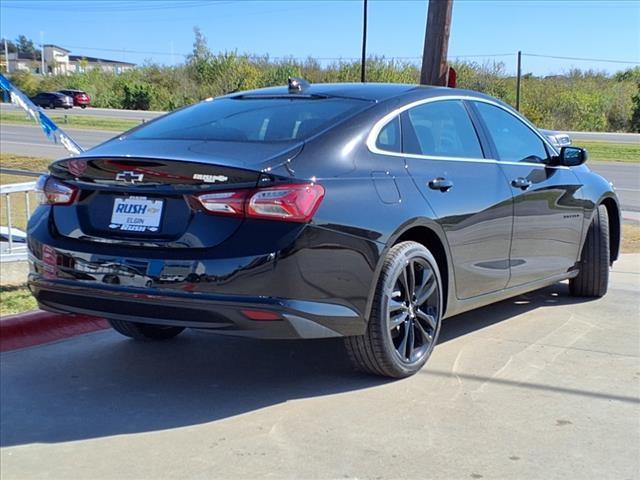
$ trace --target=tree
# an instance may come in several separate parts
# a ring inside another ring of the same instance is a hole
[[[632,97],[633,105],[633,111],[631,121],[631,129],[632,131],[640,133],[640,81],[637,86],[638,87],[636,94]]]
[[[207,39],[202,32],[199,27],[195,26],[194,29],[195,39],[194,41],[192,54],[188,58],[188,62],[193,64],[208,60],[212,56],[207,43]]]
[[[7,49],[9,53],[13,53],[17,52],[17,48],[15,44],[15,43],[8,39],[3,38],[1,39],[0,40],[0,50],[1,48],[3,55],[4,53],[4,42],[6,41],[7,45]]]
[[[15,42],[17,47],[18,53],[29,57],[30,58],[34,59],[38,58],[39,54],[39,50],[35,48],[34,42],[30,39],[23,35],[20,35]]]

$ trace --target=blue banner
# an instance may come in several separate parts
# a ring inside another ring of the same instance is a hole
[[[30,99],[12,84],[4,75],[0,74],[0,88],[9,94],[11,103],[15,104],[22,108],[32,119],[40,125],[47,137],[55,143],[63,146],[72,154],[76,155],[83,152],[83,148],[74,141],[45,114],[40,107],[36,106]]]

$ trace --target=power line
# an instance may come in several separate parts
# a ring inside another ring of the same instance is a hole
[[[585,58],[583,57],[571,57],[548,55],[525,53],[523,51],[522,55],[533,57],[549,58],[566,60],[587,61],[604,62],[608,63],[627,64],[631,64],[640,65],[640,62],[636,61],[631,61],[608,59]]]

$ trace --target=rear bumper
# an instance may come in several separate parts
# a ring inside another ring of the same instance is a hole
[[[316,338],[358,335],[366,330],[366,311],[376,268],[383,245],[318,227],[308,226],[287,246],[275,250],[266,239],[260,255],[254,248],[250,255],[228,258],[220,255],[231,249],[221,246],[209,249],[114,250],[110,246],[50,235],[43,222],[29,231],[29,256],[31,264],[29,287],[43,309],[147,323],[210,329],[219,333],[264,338]],[[253,320],[242,311],[247,309],[278,314],[278,320]],[[31,219],[38,224],[36,215]]]
[[[107,286],[85,286],[66,280],[48,280],[31,273],[29,285],[41,308],[49,311],[82,314],[145,323],[205,329],[221,334],[259,338],[281,339],[338,337],[350,333],[360,322],[356,312],[344,306],[278,298],[166,292],[150,294],[148,289]],[[270,320],[252,320],[242,312],[247,310],[274,313],[279,318]],[[327,327],[327,322],[334,327],[341,324],[343,328],[334,329]]]

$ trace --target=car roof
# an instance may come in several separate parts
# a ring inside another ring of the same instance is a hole
[[[378,102],[403,95],[412,94],[418,97],[461,96],[483,98],[488,98],[495,101],[496,99],[475,91],[460,89],[423,85],[391,83],[320,83],[311,84],[300,93],[289,93],[288,86],[277,86],[239,92],[227,95],[227,97],[254,96],[318,95],[334,97],[353,98]]]
[[[304,95],[317,95],[337,97],[353,98],[376,101],[380,101],[400,95],[416,88],[416,85],[404,84],[374,83],[320,83],[316,84],[311,84],[301,93]],[[264,96],[285,96],[290,94],[287,86],[276,86],[234,93],[228,96],[266,95]]]

